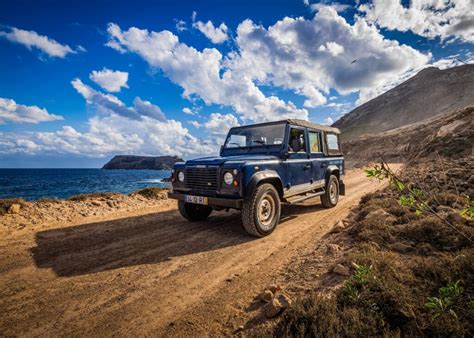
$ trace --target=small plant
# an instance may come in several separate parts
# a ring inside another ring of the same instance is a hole
[[[470,200],[470,206],[467,208],[461,211],[461,215],[469,219],[474,219],[474,201],[472,200]]]
[[[425,307],[429,309],[432,314],[432,318],[435,319],[442,315],[447,314],[452,316],[457,319],[458,317],[454,310],[454,306],[459,297],[461,296],[464,290],[462,286],[459,285],[460,281],[447,283],[447,286],[439,288],[439,297],[428,297],[426,302]]]
[[[371,272],[371,266],[364,265],[357,265],[353,274],[344,284],[343,289],[344,294],[347,296],[350,301],[354,302],[358,300],[360,296],[360,291],[367,285],[368,285]]]
[[[472,242],[471,237],[466,234],[452,224],[445,218],[441,217],[429,204],[428,202],[433,196],[428,192],[421,189],[412,183],[402,181],[389,167],[386,162],[382,160],[381,164],[369,169],[365,169],[366,176],[370,178],[375,178],[380,181],[388,179],[391,186],[395,188],[400,194],[399,204],[415,209],[415,214],[420,215],[424,212],[431,214],[440,219],[443,223],[447,225],[467,239]],[[472,208],[462,211],[469,217],[474,214]]]

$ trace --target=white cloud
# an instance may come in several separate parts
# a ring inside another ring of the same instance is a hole
[[[268,28],[255,24],[250,20],[245,20],[238,26],[236,40],[239,50],[226,58],[225,66],[241,76],[245,76],[257,82],[292,90],[307,97],[305,106],[312,107],[326,103],[322,95],[329,95],[330,89],[334,89],[340,94],[345,95],[354,92],[363,92],[382,87],[387,83],[408,73],[412,73],[424,67],[431,58],[431,54],[424,54],[406,45],[402,45],[396,41],[387,39],[373,26],[369,25],[365,20],[358,18],[350,25],[334,8],[322,6],[311,21],[303,18],[284,18]]]
[[[211,114],[207,122],[202,125],[214,135],[226,135],[230,128],[235,127],[240,125],[237,119],[233,114],[229,114],[211,113]]]
[[[182,109],[183,113],[187,114],[188,115],[197,115],[197,112],[187,107],[186,107]]]
[[[108,46],[122,52],[126,51],[136,53],[148,62],[151,67],[160,68],[169,79],[183,88],[183,96],[187,98],[197,95],[207,104],[219,104],[233,107],[245,120],[262,121],[273,120],[277,118],[290,117],[307,118],[308,112],[304,109],[299,109],[291,102],[285,102],[274,96],[266,97],[247,74],[224,67],[222,63],[222,55],[216,48],[207,48],[201,51],[180,42],[177,36],[168,31],[154,32],[133,27],[125,31],[115,24],[109,24],[108,30],[109,36]]]
[[[326,7],[330,7],[336,11],[339,12],[343,12],[350,8],[350,6],[345,4],[341,4],[337,2],[332,2],[326,1],[328,2],[323,2],[311,4],[310,7],[313,11],[317,11],[321,9]],[[306,4],[309,5],[309,3]]]
[[[0,124],[11,123],[31,123],[36,124],[41,122],[63,120],[64,118],[59,115],[51,114],[44,108],[40,108],[37,106],[29,106],[18,104],[12,99],[4,98],[0,98]]]
[[[51,57],[55,57],[64,58],[67,54],[72,53],[77,53],[73,50],[67,45],[63,45],[52,39],[46,36],[40,35],[34,31],[29,31],[16,28],[13,26],[9,32],[0,31],[0,37],[4,37],[13,42],[21,44],[25,46],[29,49],[35,48],[38,49],[46,54]],[[85,49],[81,46],[79,46],[79,51],[85,51]]]
[[[211,20],[206,23],[199,21],[193,23],[193,27],[197,29],[201,32],[210,40],[215,44],[220,44],[228,39],[228,28],[225,23],[221,23],[219,27],[215,27]]]
[[[365,15],[365,19],[376,24],[381,27],[391,30],[396,30],[404,32],[411,31],[416,34],[424,37],[431,38],[439,37],[444,40],[449,39],[457,39],[467,42],[474,42],[474,5],[472,0],[449,0],[445,1],[437,0],[412,0],[408,6],[404,6],[399,0],[373,0],[372,3],[360,5],[358,9]]]
[[[201,128],[202,126],[202,124],[195,120],[191,120],[187,122],[193,126],[193,127],[197,128]]]
[[[110,92],[119,92],[123,86],[123,88],[128,88],[127,81],[128,83],[128,76],[129,76],[128,72],[118,71],[114,71],[106,68],[102,68],[104,69],[100,71],[92,71],[90,75],[89,74],[90,79],[104,89]]]
[[[328,125],[332,125],[334,122],[332,118],[331,117],[327,117],[324,121],[323,124]]]
[[[186,22],[183,20],[179,20],[175,19],[175,27],[178,32],[182,32],[188,30]]]
[[[105,94],[95,90],[89,86],[83,83],[80,79],[76,78],[71,83],[78,93],[82,95],[86,99],[87,103],[96,107],[99,113],[109,114],[114,113],[131,119],[142,120],[145,116],[160,121],[165,121],[166,119],[163,113],[159,107],[147,101],[145,101],[138,97],[135,98],[133,102],[133,107],[128,107],[121,101],[117,97],[110,94]]]

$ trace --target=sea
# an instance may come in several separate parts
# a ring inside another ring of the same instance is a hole
[[[127,194],[150,186],[166,187],[170,186],[168,182],[163,182],[163,179],[170,177],[170,170],[117,170],[95,169],[0,169],[0,198],[12,198],[21,197],[27,200],[37,200],[43,198],[67,198],[79,194],[101,192],[117,192]]]

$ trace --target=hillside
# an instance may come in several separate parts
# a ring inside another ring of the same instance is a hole
[[[412,160],[418,160],[422,158],[438,158],[438,155],[449,158],[459,158],[473,154],[474,134],[473,118],[474,114],[474,105],[463,109],[451,112],[434,118],[374,135],[363,136],[355,140],[343,142],[343,149],[349,166],[356,165],[364,165],[370,162],[380,161],[381,157],[388,161],[395,162],[406,162]]]
[[[447,112],[463,108],[470,105],[474,105],[474,65],[465,65],[443,70],[433,67],[426,68],[413,77],[385,93],[358,107],[335,122],[333,126],[341,128],[343,141],[348,140],[353,140],[365,134],[375,134],[428,119]]]
[[[176,156],[143,156],[121,155],[116,155],[107,163],[103,167],[103,169],[146,169],[163,170],[167,170],[171,169],[172,165],[177,162],[184,160]]]

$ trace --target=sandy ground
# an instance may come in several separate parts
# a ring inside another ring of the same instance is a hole
[[[139,204],[138,200],[133,204],[103,212],[90,213],[63,221],[53,220],[21,227],[15,230],[3,230],[0,244],[0,335],[62,335],[67,336],[132,334],[137,332],[161,336],[178,336],[231,335],[241,325],[247,329],[258,323],[258,309],[252,306],[254,297],[266,286],[275,282],[286,283],[280,278],[282,269],[290,269],[296,257],[302,257],[322,239],[337,220],[343,219],[364,194],[384,187],[381,183],[369,181],[360,170],[348,172],[345,179],[348,194],[341,198],[336,209],[323,209],[317,197],[300,205],[283,207],[281,223],[272,235],[261,239],[248,236],[241,227],[240,213],[234,212],[214,212],[206,222],[190,223],[183,220],[176,209],[176,202],[167,199]],[[8,227],[6,219],[12,215],[1,216],[4,228]]]

